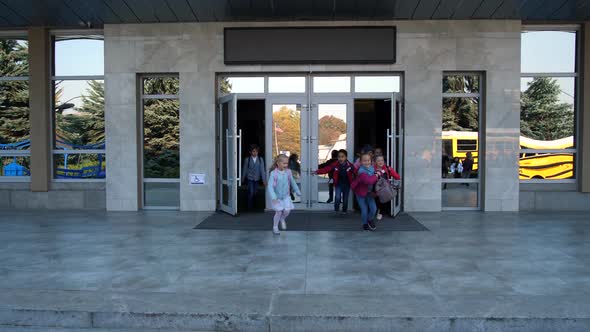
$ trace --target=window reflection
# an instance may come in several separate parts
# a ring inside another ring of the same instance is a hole
[[[331,77],[313,77],[313,93],[341,93],[350,92],[351,88],[351,78],[347,76],[335,76]]]
[[[318,164],[318,169],[327,166],[337,158],[338,149],[347,149],[346,139],[347,140],[347,104],[318,104],[318,156],[317,160]],[[334,189],[330,179],[330,174],[318,175],[318,202],[323,203],[323,202],[332,203],[334,196]]]

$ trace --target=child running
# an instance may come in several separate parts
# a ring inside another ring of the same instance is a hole
[[[338,151],[337,160],[314,172],[314,174],[324,174],[332,172],[335,191],[334,210],[338,213],[342,199],[342,213],[347,213],[348,199],[350,190],[350,186],[353,180],[354,172],[354,166],[351,162],[347,160],[347,151],[343,149]]]
[[[365,231],[369,230],[374,231],[376,227],[373,220],[376,214],[376,206],[374,196],[371,194],[374,190],[374,186],[378,179],[378,174],[375,173],[375,170],[372,164],[371,155],[366,153],[361,156],[360,162],[361,164],[359,168],[357,177],[353,183],[352,187],[361,210],[361,215],[363,227]]]
[[[383,177],[388,180],[392,178],[396,180],[400,180],[401,178],[399,174],[391,167],[385,164],[383,155],[376,155],[375,160],[375,172],[380,176],[378,177]],[[377,214],[376,219],[381,221],[382,217],[381,212],[386,211],[388,203],[383,203],[379,202],[378,198],[375,198],[377,207]]]
[[[272,166],[268,181],[267,189],[272,201],[272,207],[275,212],[273,220],[273,233],[277,235],[280,234],[278,226],[280,221],[281,227],[283,230],[287,230],[286,219],[290,212],[294,207],[293,203],[290,196],[291,191],[294,191],[298,196],[302,196],[299,189],[288,166],[289,158],[283,154],[279,154]]]

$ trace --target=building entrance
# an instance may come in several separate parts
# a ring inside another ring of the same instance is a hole
[[[314,76],[305,76],[305,91],[274,93],[231,93],[218,100],[218,205],[221,210],[234,215],[244,210],[244,196],[240,187],[244,174],[241,163],[247,157],[249,144],[257,144],[265,160],[266,173],[277,155],[284,154],[289,157],[289,168],[302,193],[301,197],[292,196],[296,209],[317,210],[333,210],[334,191],[329,175],[313,175],[314,171],[331,159],[332,151],[347,150],[349,161],[354,162],[363,145],[369,144],[382,149],[387,163],[402,173],[402,147],[403,140],[401,107],[398,92],[365,94],[366,98],[356,98],[364,95],[349,92],[345,94],[317,92]],[[401,194],[391,207],[391,215],[401,211]],[[270,208],[270,200],[266,197],[264,207]],[[267,196],[259,189],[259,200]],[[350,195],[348,207],[352,207],[353,195]],[[273,80],[268,80],[265,87],[272,91],[268,84]]]

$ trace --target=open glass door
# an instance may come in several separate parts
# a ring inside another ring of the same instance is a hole
[[[391,205],[391,215],[395,217],[401,210],[403,188],[401,186],[403,179],[403,115],[400,101],[397,93],[393,93],[391,100],[391,120],[390,129],[387,130],[388,139],[387,140],[387,156],[389,165],[395,169],[399,173],[402,178],[402,181],[395,180],[394,184],[400,188],[396,196]]]
[[[240,179],[239,176],[238,147],[242,145],[238,144],[239,134],[237,128],[237,96],[234,94],[230,94],[219,99],[218,111],[219,127],[219,164],[218,181],[219,185],[218,192],[218,200],[220,210],[232,215],[237,215],[237,192]]]

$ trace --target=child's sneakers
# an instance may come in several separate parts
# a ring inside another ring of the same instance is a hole
[[[369,231],[369,226],[367,224],[363,224],[363,231]]]
[[[280,225],[282,230],[287,230],[287,226],[286,221],[282,220],[281,222],[280,220]]]
[[[273,227],[273,234],[276,235],[280,235],[280,231],[279,231],[278,227]]]
[[[374,222],[371,220],[369,221],[368,222],[368,226],[370,231],[374,231],[376,230],[376,226]]]
[[[376,218],[377,220],[381,220],[383,216],[381,215],[383,214],[378,213],[376,216]]]

